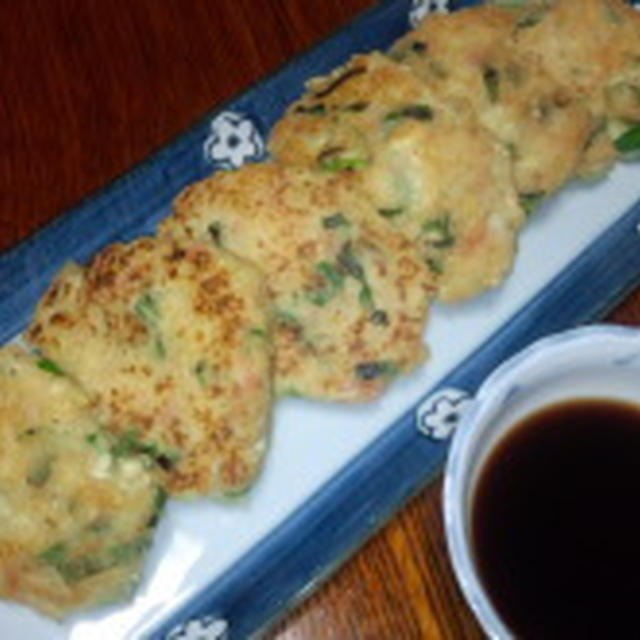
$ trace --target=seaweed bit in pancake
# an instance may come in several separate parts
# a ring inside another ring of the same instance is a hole
[[[614,161],[618,153],[627,151],[624,144],[617,143],[618,138],[640,120],[640,13],[622,0],[558,0],[539,13],[539,19],[525,29],[519,29],[513,36],[519,51],[540,63],[554,78],[574,95],[582,98],[600,125],[588,141],[586,157],[580,169],[584,175],[603,171]]]
[[[344,67],[325,78],[316,78],[309,85],[309,91],[274,128],[270,148],[280,162],[345,174],[344,180],[356,183],[367,193],[376,207],[369,210],[376,217],[381,218],[411,241],[438,281],[438,298],[450,302],[463,299],[500,282],[512,264],[517,231],[524,219],[513,185],[508,151],[474,122],[464,101],[440,102],[409,69],[378,54],[356,56]]]
[[[0,427],[2,443],[0,450],[0,596],[26,604],[48,615],[61,618],[77,610],[109,602],[128,594],[138,578],[143,558],[165,498],[146,455],[120,449],[118,441],[104,433],[91,413],[87,396],[51,361],[35,358],[15,346],[0,349]]]
[[[275,343],[276,357],[276,390],[281,394],[293,394],[340,401],[363,401],[380,394],[395,375],[412,369],[424,360],[425,352],[421,339],[432,283],[428,270],[417,258],[410,243],[371,214],[369,201],[335,176],[268,163],[246,166],[236,172],[222,172],[187,188],[175,202],[173,215],[161,224],[161,232],[197,239],[208,233],[212,241],[252,261],[264,271],[276,313]]]
[[[166,490],[173,495],[232,494],[245,490],[257,474],[266,448],[271,402],[271,315],[261,274],[253,266],[211,244],[185,245],[164,239],[142,238],[126,245],[116,243],[100,252],[85,269],[71,264],[62,270],[39,305],[26,338],[83,385],[95,401],[101,418],[134,449],[152,451],[163,474]]]
[[[404,36],[392,47],[390,55],[408,65],[440,96],[469,101],[479,120],[510,152],[514,167],[514,178],[518,191],[529,200],[536,194],[539,198],[556,190],[575,174],[585,146],[597,125],[582,100],[576,99],[569,89],[555,80],[539,62],[520,53],[512,42],[512,33],[539,17],[531,8],[526,14],[499,7],[481,6],[459,11],[447,16],[429,15],[415,30]]]
[[[274,126],[269,138],[269,151],[282,163],[330,171],[362,168],[373,162],[376,144],[385,139],[390,128],[400,120],[413,120],[426,123],[438,118],[458,122],[461,117],[458,111],[464,112],[464,104],[450,105],[437,100],[433,93],[414,74],[410,68],[396,63],[379,52],[355,55],[345,64],[324,77],[313,78],[307,84],[307,90],[303,97],[289,107],[285,115]]]

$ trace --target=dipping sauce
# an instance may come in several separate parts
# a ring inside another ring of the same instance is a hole
[[[549,406],[523,419],[497,444],[482,468],[473,499],[471,519],[474,559],[481,579],[498,614],[518,638],[589,638],[640,637],[640,406],[617,401],[580,399]]]

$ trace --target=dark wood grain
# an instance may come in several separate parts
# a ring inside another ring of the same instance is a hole
[[[370,4],[368,0],[277,1],[237,0],[0,0],[0,190],[0,250],[12,245],[82,197],[117,176],[199,118],[212,107],[268,73],[296,53],[325,36]]]
[[[370,0],[0,0],[0,250],[10,247],[97,188],[121,174],[217,104],[264,75],[371,4]],[[280,622],[267,635],[280,640],[311,638],[473,639],[482,637],[456,586],[447,558],[440,512],[440,482],[418,495],[319,591]],[[631,325],[640,324],[640,295],[637,290],[609,319]]]

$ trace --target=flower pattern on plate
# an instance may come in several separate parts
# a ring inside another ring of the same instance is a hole
[[[199,619],[192,619],[185,623],[181,624],[173,629],[166,635],[165,640],[225,640],[228,636],[229,625],[225,620],[211,616],[207,616]]]
[[[263,159],[265,152],[265,144],[262,136],[253,120],[246,116],[232,111],[224,111],[216,116],[212,121],[210,127],[210,133],[204,144],[204,157],[218,168],[225,169],[237,169],[248,161],[257,161]]]
[[[421,433],[434,440],[444,440],[451,436],[472,400],[471,396],[464,390],[453,388],[443,388],[429,396],[416,408],[416,426]]]
[[[412,0],[409,15],[409,22],[412,27],[414,27],[430,13],[435,12],[448,13],[449,9],[450,0]]]

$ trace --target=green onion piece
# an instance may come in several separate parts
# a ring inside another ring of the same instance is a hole
[[[316,267],[316,271],[326,278],[330,283],[336,287],[340,287],[342,284],[342,278],[333,266],[328,262],[320,262]]]
[[[149,293],[145,293],[139,298],[134,306],[134,310],[135,312],[145,324],[152,326],[156,325],[160,317],[159,311],[153,296]]]
[[[324,306],[330,300],[336,296],[343,284],[343,278],[329,262],[321,262],[316,265],[315,270],[325,279],[326,283],[321,287],[307,292],[307,296],[308,300],[317,306]]]
[[[154,499],[154,510],[159,513],[164,507],[168,499],[168,495],[166,491],[160,487],[157,487],[155,492]]]
[[[636,124],[629,129],[615,140],[614,144],[617,150],[622,153],[627,153],[640,150],[640,124]]]
[[[511,142],[505,142],[504,145],[511,159],[514,160],[518,159],[519,154],[518,153],[518,149],[515,143]]]
[[[351,158],[347,157],[330,157],[323,159],[320,163],[320,168],[326,171],[336,172],[346,170],[354,170],[364,168],[370,163],[364,158],[355,157]]]
[[[385,218],[393,218],[404,213],[404,208],[401,207],[397,208],[382,208],[378,209],[378,214]]]
[[[228,500],[237,500],[247,495],[251,489],[251,485],[247,485],[239,488],[229,489],[225,490],[222,497]]]
[[[156,337],[153,342],[154,352],[158,359],[164,359],[167,354],[165,345],[163,341],[158,337]]]
[[[422,224],[422,229],[430,246],[440,249],[449,248],[455,244],[455,237],[451,228],[450,215],[445,215],[440,218],[428,221]]]
[[[358,379],[365,381],[369,381],[382,376],[392,376],[398,374],[398,367],[392,361],[373,361],[359,364],[355,367],[355,374]]]
[[[338,227],[345,226],[350,226],[348,219],[341,213],[336,213],[336,214],[322,218],[322,224],[323,228],[328,229],[334,229]]]
[[[210,364],[205,360],[199,360],[194,367],[193,371],[199,383],[202,387],[206,387],[210,385],[212,381],[213,377],[213,372]]]
[[[310,115],[314,115],[318,116],[326,114],[326,106],[322,103],[317,103],[309,106],[303,105],[298,105],[294,110],[295,113]]]
[[[36,556],[40,561],[51,566],[58,567],[62,564],[66,557],[67,553],[66,545],[62,542],[53,545]]]
[[[98,432],[88,434],[85,438],[85,440],[89,446],[99,453],[107,453],[109,450],[108,443],[105,438],[100,436],[102,435]]]
[[[542,191],[538,192],[534,192],[519,194],[519,202],[526,215],[530,215],[540,205],[546,194]]]
[[[345,243],[337,257],[338,265],[351,276],[359,280],[364,280],[364,270],[362,266],[355,255],[355,254],[350,243]]]
[[[168,499],[168,494],[161,487],[157,487],[154,494],[153,503],[153,511],[146,525],[151,528],[156,526],[159,520],[162,511]]]
[[[409,105],[387,113],[384,117],[384,122],[394,122],[406,118],[414,119],[420,121],[429,121],[433,119],[433,111],[431,107],[425,104]]]
[[[358,113],[364,111],[368,108],[370,103],[365,101],[359,101],[347,105],[343,107],[343,110],[346,111]]]
[[[107,553],[109,557],[109,566],[124,564],[128,564],[137,559],[142,552],[148,547],[150,541],[147,535],[141,535],[129,541],[114,546],[109,549]]]
[[[214,222],[207,226],[207,230],[212,239],[214,246],[221,247],[222,243],[222,227],[220,222]]]
[[[377,309],[379,310],[374,310],[370,317],[370,320],[372,324],[380,326],[388,326],[389,322],[388,314],[383,310]]]
[[[541,22],[543,15],[540,11],[536,13],[529,13],[524,15],[517,20],[516,24],[516,28],[520,29],[524,29],[529,28],[535,26]]]
[[[372,291],[368,284],[365,282],[363,284],[359,294],[359,301],[361,306],[366,310],[373,311],[375,308]]]
[[[266,330],[266,329],[259,327],[254,327],[256,328],[251,328],[249,331],[250,335],[263,339],[264,339],[268,338],[268,334]]]
[[[98,434],[96,433],[92,433],[87,435],[85,439],[87,443],[91,444],[93,446],[97,445],[98,441]]]
[[[493,67],[489,66],[483,70],[483,78],[487,94],[489,98],[490,102],[494,103],[498,100],[499,94],[500,75],[498,70]]]
[[[129,430],[122,434],[116,443],[112,446],[110,451],[114,458],[118,458],[141,454],[154,458],[159,457],[161,453],[155,444],[147,443],[140,439],[136,430]]]
[[[427,257],[426,262],[427,266],[433,274],[438,275],[443,275],[443,268],[441,260],[431,257]]]
[[[314,290],[307,293],[307,297],[310,302],[316,306],[325,306],[331,299],[335,297],[335,290],[328,288]]]
[[[345,71],[331,82],[323,89],[315,93],[315,98],[321,99],[329,95],[339,87],[350,79],[359,75],[367,73],[367,68],[363,66],[364,67],[353,67]]]
[[[295,387],[286,387],[281,391],[281,395],[285,396],[294,397],[302,397],[303,395],[301,391]]]
[[[101,572],[108,568],[105,560],[98,555],[85,555],[73,559],[61,565],[58,569],[61,574],[67,582],[72,583],[83,579]]]
[[[64,371],[54,362],[46,358],[40,358],[36,363],[37,367],[45,371],[54,375],[63,376],[65,375]]]
[[[290,312],[283,310],[278,309],[276,312],[276,320],[277,324],[285,326],[292,328],[299,328],[303,325],[300,320],[297,316]]]
[[[365,271],[355,254],[350,243],[345,243],[337,257],[338,265],[350,276],[361,282],[361,288],[359,294],[359,301],[361,306],[366,310],[373,311],[375,307],[372,291],[366,280]]]

